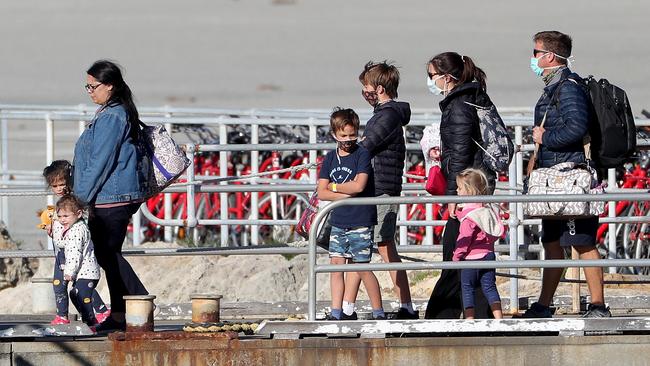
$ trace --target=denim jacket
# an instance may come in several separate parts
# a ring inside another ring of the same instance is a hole
[[[148,178],[150,168],[144,157],[143,150],[130,136],[131,127],[128,121],[126,111],[122,105],[105,106],[98,112],[77,141],[74,153],[74,194],[85,202],[93,205],[98,204],[117,203],[141,200],[145,199],[150,191]]]

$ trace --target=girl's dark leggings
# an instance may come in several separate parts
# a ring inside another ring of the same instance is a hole
[[[59,250],[56,256],[54,268],[53,281],[53,286],[57,310],[57,315],[64,317],[68,317],[69,306],[68,287],[68,281],[64,281],[64,272],[62,268],[65,264],[65,256],[63,250]],[[97,292],[95,287],[93,287],[92,300],[92,305],[95,313],[102,313],[108,310],[105,304]]]
[[[78,279],[73,282],[72,288],[70,291],[70,299],[73,304],[81,316],[83,322],[89,325],[95,325],[96,321],[92,301],[92,295],[97,285],[98,280]]]

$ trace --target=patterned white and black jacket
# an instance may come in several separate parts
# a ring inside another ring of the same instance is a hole
[[[74,223],[67,231],[53,228],[53,241],[56,246],[65,251],[65,260],[64,275],[68,275],[76,279],[100,280],[100,268],[97,262],[94,251],[94,246],[92,242],[89,229],[85,221],[82,219]]]

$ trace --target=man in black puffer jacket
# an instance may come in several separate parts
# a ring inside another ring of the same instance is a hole
[[[400,196],[402,188],[403,171],[405,164],[406,148],[403,127],[409,123],[411,113],[409,103],[392,100],[398,96],[399,72],[395,66],[384,62],[376,63],[370,62],[365,65],[359,79],[363,86],[362,95],[370,105],[374,107],[374,113],[371,119],[366,124],[361,145],[369,151],[373,159],[375,190],[375,195],[379,197]],[[385,262],[401,262],[395,246],[395,239],[398,205],[377,205],[377,224],[374,229],[374,241],[377,245],[380,254]],[[413,308],[407,275],[405,271],[391,271],[391,277],[400,300],[400,307],[394,319],[417,319],[420,314]]]
[[[539,167],[548,167],[565,162],[583,163],[586,159],[583,146],[583,138],[587,135],[590,112],[588,96],[581,86],[581,80],[579,76],[568,69],[568,61],[571,56],[572,40],[568,35],[555,31],[538,32],[533,39],[535,43],[531,60],[531,69],[542,78],[546,86],[535,108],[535,127],[533,131],[533,140],[540,145],[537,162]],[[598,227],[598,217],[593,218],[564,220],[542,220],[542,241],[547,259],[564,259],[564,247],[573,247],[579,254],[581,259],[600,259],[600,255],[596,247],[596,235]],[[542,290],[538,302],[532,304],[523,316],[532,318],[551,317],[552,313],[549,308],[563,272],[563,268],[545,268],[543,272]],[[603,272],[601,267],[583,268],[591,297],[591,303],[584,317],[610,317],[611,313],[604,303],[603,284]],[[540,126],[543,119],[544,125]]]

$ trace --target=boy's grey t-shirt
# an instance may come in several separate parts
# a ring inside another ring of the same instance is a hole
[[[370,154],[365,148],[358,146],[356,150],[347,156],[337,156],[337,151],[335,150],[328,153],[323,161],[319,175],[319,179],[326,179],[333,183],[340,184],[354,180],[357,174],[362,173],[368,174],[368,182],[362,192],[355,197],[375,197],[373,172]],[[373,205],[369,206],[346,206],[333,209],[330,219],[332,226],[345,229],[376,225],[377,221],[376,214],[376,206]]]

